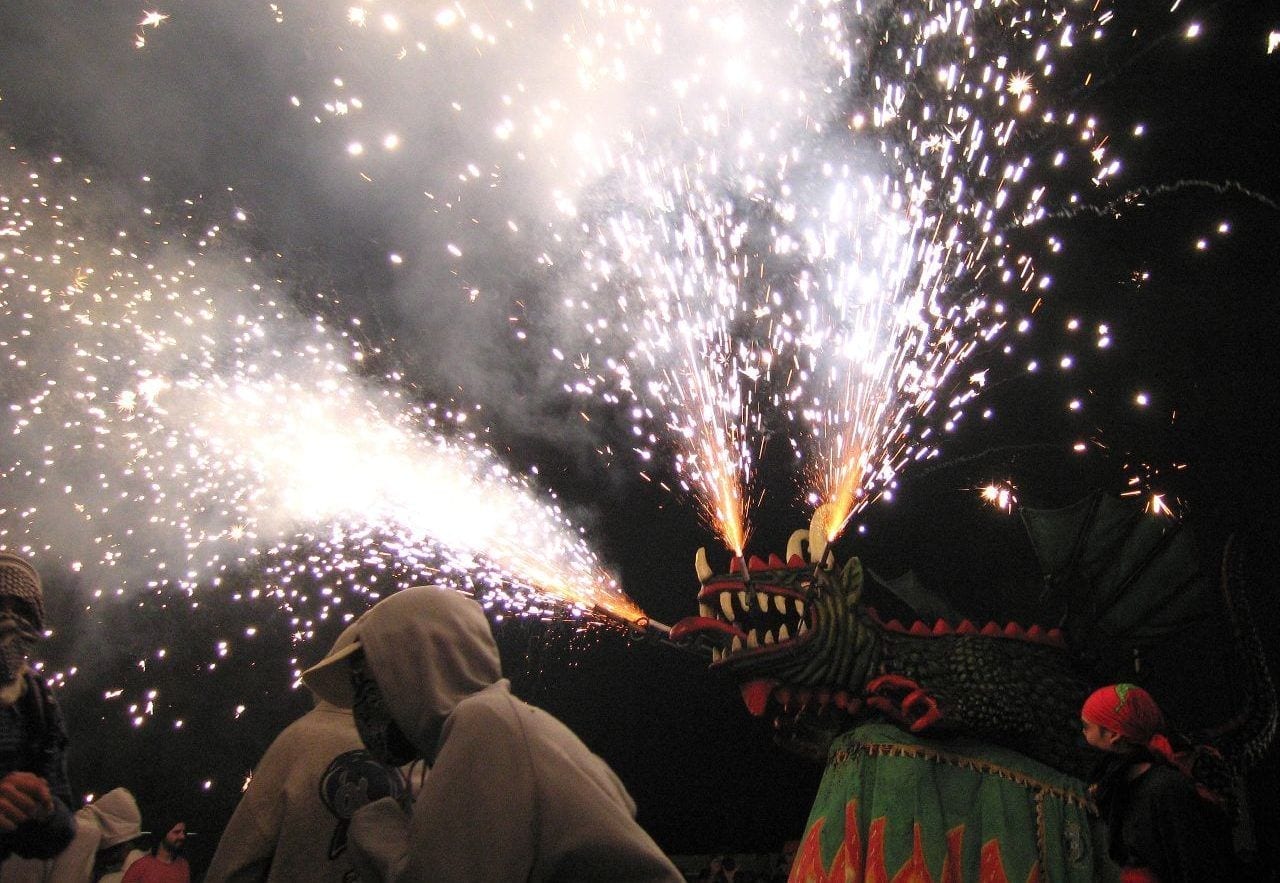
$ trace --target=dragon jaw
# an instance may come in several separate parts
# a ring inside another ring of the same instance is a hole
[[[738,681],[747,710],[756,717],[773,716],[778,727],[795,725],[797,717],[856,712],[861,689],[875,654],[876,641],[856,610],[861,593],[861,569],[856,559],[839,572],[828,557],[823,565],[805,561],[793,537],[786,562],[772,555],[767,562],[753,556],[748,563],[736,559],[730,573],[715,575],[706,564],[705,553],[700,550],[696,563],[701,586],[698,596],[699,614],[674,624],[670,636],[675,640],[696,640],[711,645],[712,668],[729,672]]]
[[[812,637],[812,625],[806,618],[806,599],[802,591],[768,581],[746,581],[740,576],[730,575],[713,579],[702,586],[698,596],[699,615],[681,620],[672,627],[672,638],[678,640],[699,637],[712,644],[712,667],[734,670],[761,658],[792,653]]]

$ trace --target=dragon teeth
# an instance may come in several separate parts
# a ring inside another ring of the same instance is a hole
[[[712,658],[712,662],[719,662],[723,658],[724,652],[717,648],[712,648],[711,654]]]
[[[756,630],[752,629],[748,634],[746,644],[747,648],[754,648],[759,646],[759,642]]]
[[[764,592],[758,591],[756,594],[757,609],[761,611],[767,611],[769,606],[769,596]]]
[[[743,643],[741,638],[735,635],[732,640],[730,648],[730,652],[736,652],[743,649]]]
[[[705,618],[709,618],[712,617],[712,609],[710,605],[703,602],[699,602],[699,615]]]
[[[798,629],[797,635],[803,635],[808,631],[808,627],[806,622],[801,621]]]
[[[803,619],[805,612],[805,607],[804,602],[796,599],[794,603],[796,614]]]
[[[790,634],[787,625],[784,624],[779,627],[778,634],[778,641],[781,642],[786,641],[790,639]]]
[[[769,630],[765,630],[763,638],[763,645],[770,645],[776,642],[775,640],[773,632]]]
[[[725,617],[729,621],[734,621],[735,617],[730,594],[726,592],[719,595],[720,605]]]
[[[774,595],[774,604],[776,611],[780,614],[786,614],[786,599],[781,595]]]
[[[737,594],[738,602],[744,612],[745,612],[751,609],[750,600],[748,594],[744,591],[739,591]]]

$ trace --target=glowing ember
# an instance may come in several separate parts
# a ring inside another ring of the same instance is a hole
[[[993,507],[1005,512],[1012,512],[1017,505],[1016,488],[1010,483],[991,483],[980,489],[981,498]]]

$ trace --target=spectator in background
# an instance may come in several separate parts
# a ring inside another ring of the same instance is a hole
[[[1107,753],[1091,777],[1090,788],[1107,829],[1109,855],[1122,868],[1121,883],[1171,883],[1238,879],[1234,872],[1226,816],[1215,795],[1196,783],[1184,758],[1175,751],[1166,734],[1165,720],[1156,702],[1146,690],[1131,684],[1116,684],[1094,691],[1081,709],[1082,732],[1089,745]]]
[[[141,815],[133,795],[126,788],[115,788],[76,812],[76,834],[70,845],[53,860],[10,858],[0,869],[0,883],[91,883],[102,880],[107,872],[121,869],[130,847],[141,835]],[[133,850],[135,858],[143,853]]]
[[[65,769],[66,732],[60,712],[45,682],[28,667],[28,655],[44,632],[42,587],[38,574],[28,561],[10,553],[0,551],[0,863],[12,854],[35,859],[54,858],[71,843],[76,824],[69,808],[72,801]]]
[[[735,857],[731,855],[725,855],[714,859],[712,863],[712,873],[710,878],[713,883],[740,883],[744,878],[740,875]]]
[[[190,869],[187,860],[182,856],[185,846],[186,835],[184,822],[178,822],[167,829],[163,836],[153,849],[151,854],[138,858],[123,875],[122,883],[190,883]]]
[[[403,590],[374,605],[357,623],[356,641],[304,673],[304,680],[319,697],[352,710],[364,744],[376,758],[393,767],[421,757],[432,767],[409,815],[395,800],[383,798],[358,811],[351,822],[351,845],[361,875],[385,881],[606,881],[681,881],[682,876],[634,820],[635,805],[611,769],[556,718],[513,697],[501,673],[497,648],[480,604],[455,592],[422,586]]]
[[[770,883],[785,883],[789,879],[791,867],[794,863],[795,857],[799,847],[799,841],[793,840],[784,843],[781,854],[777,856],[769,877]]]
[[[363,747],[351,712],[318,698],[315,707],[285,729],[264,753],[238,806],[223,833],[205,879],[207,883],[240,883],[246,881],[341,883],[354,875],[347,852],[347,827],[354,812],[370,801],[386,796],[404,802],[408,787],[402,771],[379,764]],[[335,654],[355,641],[355,624],[343,631],[330,652]]]

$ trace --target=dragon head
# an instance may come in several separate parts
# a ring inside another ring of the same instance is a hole
[[[747,707],[754,716],[771,716],[779,731],[819,752],[860,707],[863,690],[876,662],[879,639],[858,603],[862,592],[862,567],[856,558],[838,570],[828,551],[808,542],[809,531],[800,530],[791,535],[785,562],[772,554],[768,560],[734,558],[729,572],[715,575],[702,548],[694,560],[700,583],[698,615],[681,620],[672,627],[671,640],[710,644],[713,669],[727,671],[738,681]]]

